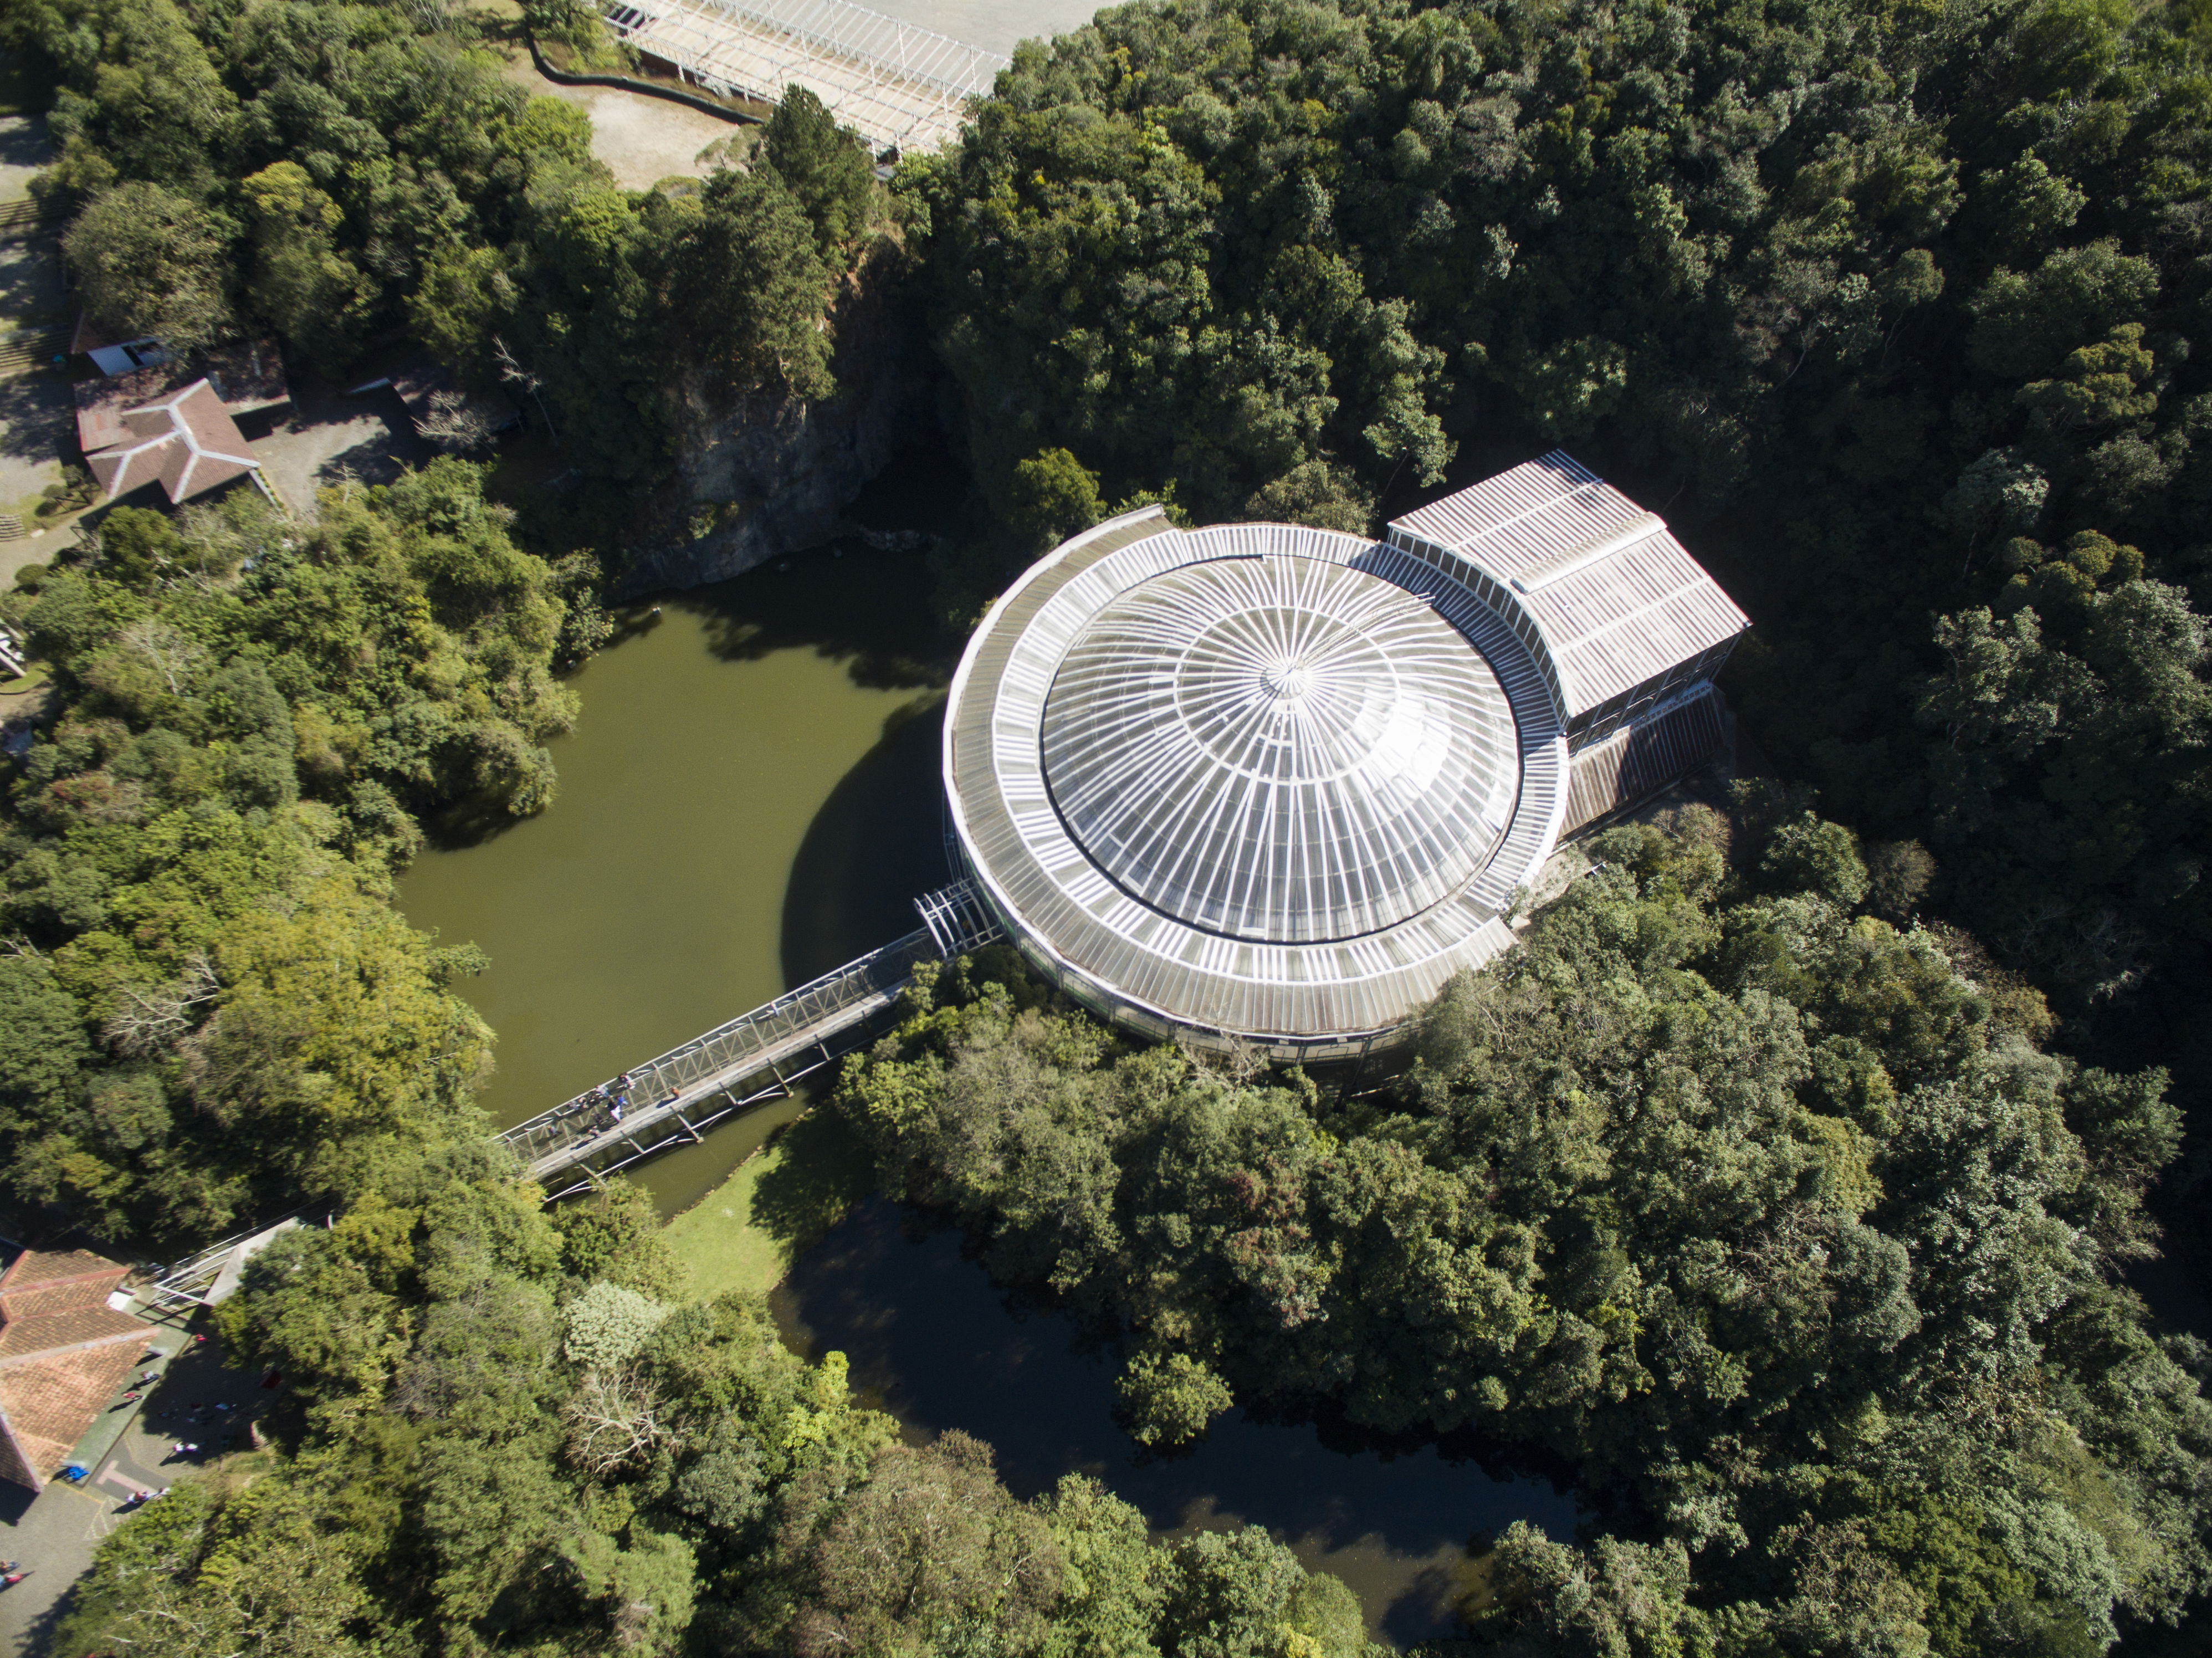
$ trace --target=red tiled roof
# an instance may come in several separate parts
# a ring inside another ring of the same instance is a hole
[[[26,1318],[14,1319],[0,1328],[0,1374],[13,1365],[47,1353],[128,1339],[143,1341],[149,1327],[135,1317],[103,1303]]]
[[[122,1265],[90,1250],[46,1251],[24,1249],[0,1275],[0,1296],[52,1281],[112,1272],[119,1275],[126,1270]]]
[[[173,373],[167,367],[149,367],[122,375],[75,381],[70,388],[76,408],[77,433],[81,447],[89,454],[122,442],[130,435],[122,418],[125,410],[155,401],[175,384]]]
[[[79,445],[88,455],[125,441],[131,434],[122,420],[125,410],[156,403],[171,392],[188,386],[194,376],[179,364],[159,364],[124,374],[73,381]],[[225,410],[234,416],[282,405],[291,400],[278,347],[272,337],[234,342],[199,354],[207,377]]]
[[[209,381],[204,378],[143,408],[122,410],[116,416],[125,435],[88,456],[88,463],[109,496],[120,497],[149,483],[161,482],[172,503],[178,503],[258,468],[259,463]]]
[[[18,1323],[39,1321],[48,1316],[89,1308],[105,1310],[106,1297],[127,1274],[127,1267],[86,1250],[62,1252],[23,1251],[0,1278],[0,1326],[11,1328]],[[5,1336],[0,1336],[0,1351],[5,1351]]]
[[[7,1420],[4,1412],[0,1412],[0,1478],[27,1486],[35,1492],[43,1489],[45,1478],[28,1454],[19,1443]]]
[[[60,1468],[70,1450],[108,1404],[137,1361],[137,1352],[133,1345],[116,1344],[54,1354],[0,1369],[0,1413],[7,1431],[0,1442],[0,1475],[36,1488]],[[9,1440],[20,1456],[7,1456]]]

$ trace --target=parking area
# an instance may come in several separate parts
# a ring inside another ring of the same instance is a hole
[[[35,1496],[21,1487],[0,1481],[0,1559],[17,1561],[29,1576],[0,1595],[0,1658],[26,1658],[46,1649],[74,1579],[86,1569],[98,1544],[140,1507],[136,1493],[163,1491],[181,1477],[253,1454],[254,1425],[281,1398],[281,1387],[264,1388],[263,1374],[227,1369],[219,1338],[173,1321],[149,1325],[148,1351],[163,1355],[148,1364],[156,1374],[135,1399],[118,1399],[80,1442],[76,1454],[88,1471],[82,1485],[56,1480]]]
[[[313,519],[320,489],[348,481],[366,484],[390,483],[405,469],[427,464],[438,452],[416,433],[411,417],[398,393],[387,386],[354,395],[348,385],[331,386],[295,372],[293,380],[294,401],[288,418],[281,414],[264,434],[258,424],[247,424],[244,428],[271,485],[283,503],[298,517]],[[387,370],[373,365],[360,369],[349,386],[382,377]]]

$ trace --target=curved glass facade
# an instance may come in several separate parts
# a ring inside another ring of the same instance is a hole
[[[1355,537],[1290,525],[1243,524],[1182,531],[1152,508],[1097,526],[1048,554],[994,605],[971,639],[950,692],[944,762],[951,826],[963,862],[1023,953],[1083,1003],[1147,1035],[1249,1040],[1284,1059],[1357,1053],[1398,1029],[1456,970],[1480,966],[1511,944],[1504,916],[1556,844],[1565,799],[1566,744],[1550,684],[1514,630],[1460,583],[1406,552]]]
[[[1119,887],[1151,908],[1210,933],[1281,943],[1342,939],[1381,931],[1441,901],[1480,868],[1504,831],[1518,788],[1518,748],[1511,708],[1493,671],[1468,639],[1421,599],[1379,576],[1323,559],[1276,555],[1200,560],[1155,575],[1116,595],[1091,616],[1063,659],[1046,700],[1041,732],[1046,785],[1074,841]]]

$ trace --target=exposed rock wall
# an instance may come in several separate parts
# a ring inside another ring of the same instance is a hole
[[[835,310],[836,397],[814,405],[758,393],[737,397],[718,394],[701,375],[688,375],[679,387],[678,459],[661,531],[614,584],[615,599],[725,580],[782,554],[812,546],[848,530],[842,511],[906,440],[912,422],[929,416],[924,383],[927,355],[892,249],[885,248],[849,282]]]

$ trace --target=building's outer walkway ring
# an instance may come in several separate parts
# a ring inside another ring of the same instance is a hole
[[[1481,966],[1513,941],[1503,917],[1518,890],[1530,886],[1558,841],[1566,796],[1568,749],[1553,696],[1524,644],[1465,587],[1407,553],[1350,536],[1293,526],[1245,524],[1181,532],[1155,507],[1113,519],[1066,542],[1029,570],[987,615],[968,647],[950,690],[943,762],[952,825],[964,862],[1026,957],[1085,1005],[1149,1036],[1248,1039],[1281,1058],[1316,1060],[1356,1054],[1402,1025],[1458,969]],[[1085,623],[1109,598],[1159,573],[1205,558],[1269,554],[1328,560],[1374,574],[1424,598],[1474,645],[1504,686],[1519,732],[1521,784],[1510,821],[1490,859],[1453,894],[1393,926],[1345,941],[1282,944],[1234,939],[1193,928],[1139,902],[1106,878],[1070,836],[1046,787],[1040,736],[1047,691]]]

